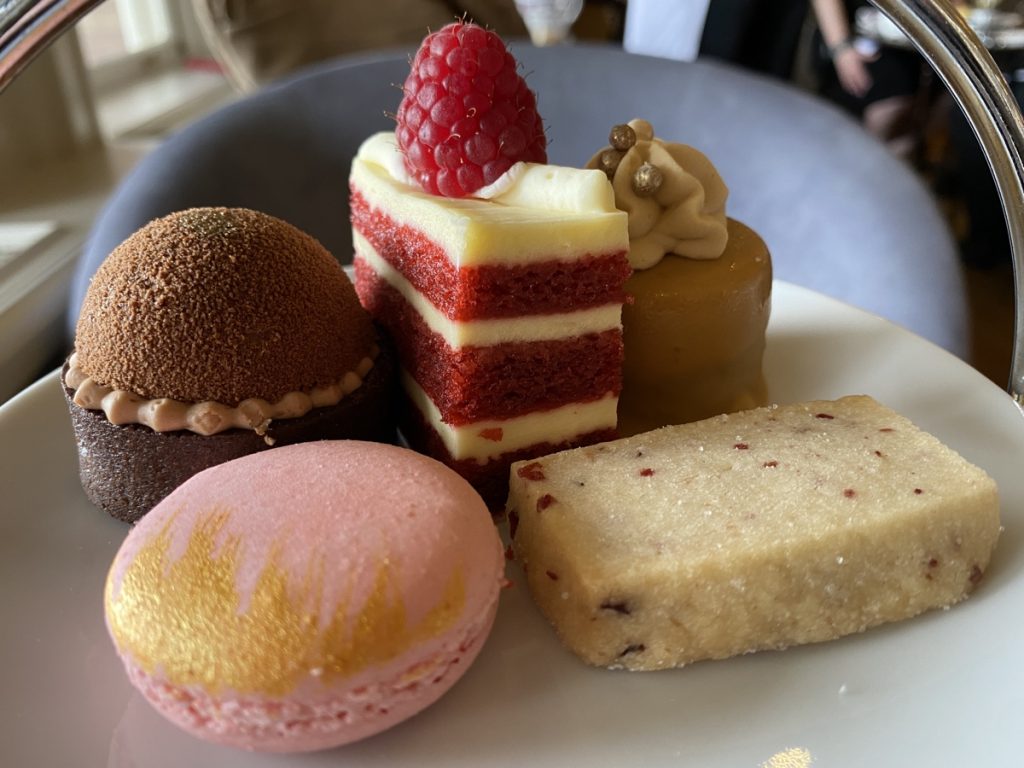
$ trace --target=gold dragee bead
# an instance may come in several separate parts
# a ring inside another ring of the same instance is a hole
[[[616,171],[623,157],[623,152],[613,149],[606,149],[599,155],[599,165],[601,170],[603,170],[610,179],[614,177]]]
[[[624,152],[636,144],[636,134],[633,128],[627,124],[617,124],[611,129],[609,137],[609,142],[613,148]]]
[[[648,162],[646,162],[636,169],[631,180],[631,185],[634,193],[641,197],[648,197],[654,195],[662,185],[664,178],[662,172],[655,166]]]

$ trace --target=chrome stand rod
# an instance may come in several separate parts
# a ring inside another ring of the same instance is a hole
[[[981,145],[997,186],[1009,233],[1015,285],[1015,325],[1010,377],[1007,389],[1019,406],[1024,406],[1024,227],[1024,119],[1005,79],[988,50],[949,0],[872,0],[907,36],[940,77],[966,116]]]

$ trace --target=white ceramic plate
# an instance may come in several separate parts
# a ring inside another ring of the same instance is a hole
[[[681,670],[652,673],[611,672],[587,668],[564,652],[519,585],[503,593],[496,629],[470,672],[435,707],[376,738],[326,753],[297,756],[250,755],[193,740],[162,720],[129,686],[103,628],[100,585],[126,528],[88,505],[77,482],[75,446],[55,373],[0,408],[0,743],[0,766],[191,766],[519,766],[808,766],[835,768],[871,766],[1020,766],[1024,760],[1024,644],[1024,420],[1011,398],[971,368],[926,341],[873,316],[792,285],[777,283],[765,366],[773,397],[780,403],[866,392],[907,415],[995,476],[1001,489],[1005,530],[995,560],[978,592],[963,605],[831,643],[695,665]]]

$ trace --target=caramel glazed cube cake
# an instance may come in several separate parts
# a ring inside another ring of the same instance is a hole
[[[512,465],[508,507],[515,554],[524,566],[531,595],[566,645],[590,665],[651,671],[761,650],[829,640],[960,601],[981,581],[1000,531],[998,494],[992,478],[898,414],[864,395],[764,408],[663,429]]]

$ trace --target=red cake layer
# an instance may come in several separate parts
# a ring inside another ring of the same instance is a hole
[[[625,251],[601,254],[590,254],[569,262],[554,259],[523,265],[493,265],[455,268],[441,247],[415,228],[399,224],[382,211],[370,207],[365,199],[353,185],[350,201],[352,223],[382,257],[451,320],[460,320],[511,317],[527,314],[548,314],[564,312],[567,306],[580,310],[625,301],[624,283],[631,273]]]
[[[595,401],[611,393],[617,396],[620,392],[623,357],[622,331],[618,328],[559,340],[520,342],[452,349],[443,337],[433,331],[399,291],[382,279],[365,260],[357,256],[354,266],[356,291],[367,310],[393,336],[403,365],[438,408],[445,422],[456,426],[488,419],[507,419],[541,410],[548,410],[572,403]]]
[[[413,402],[403,393],[399,421],[402,434],[411,448],[434,458],[449,466],[468,481],[483,498],[493,514],[503,510],[507,499],[510,465],[517,461],[547,455],[554,452],[616,439],[618,435],[613,428],[582,434],[557,443],[547,442],[537,444],[503,454],[482,464],[473,459],[456,460],[452,457],[440,436],[427,421]]]

